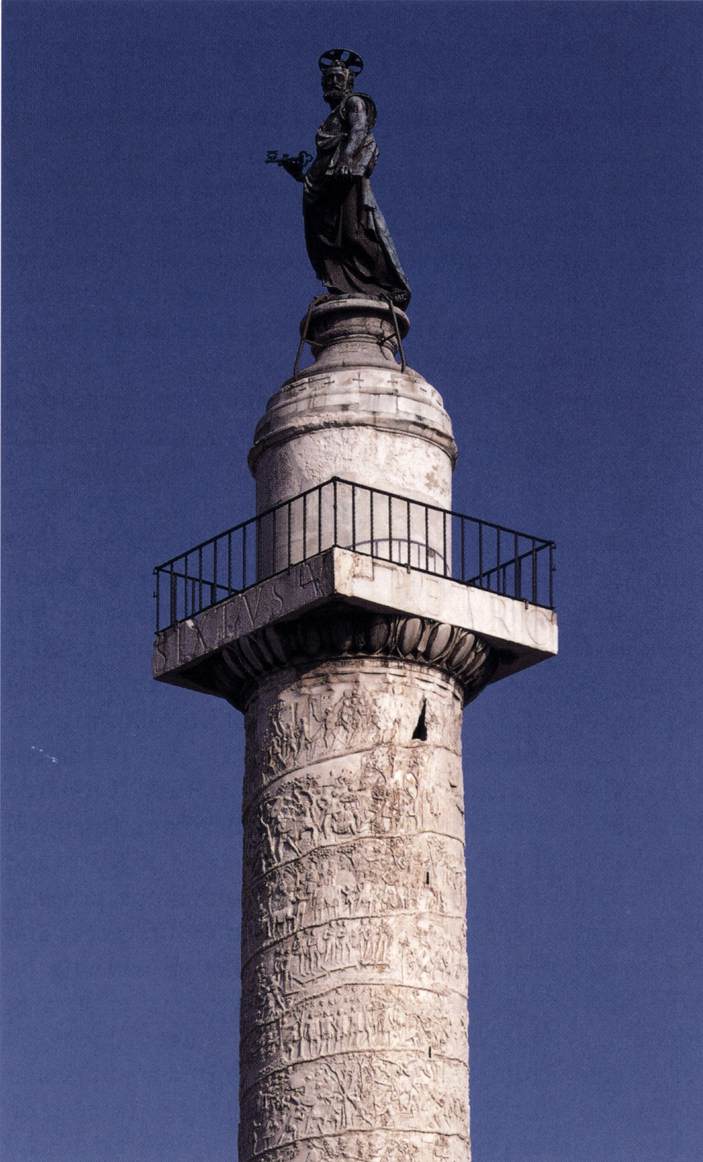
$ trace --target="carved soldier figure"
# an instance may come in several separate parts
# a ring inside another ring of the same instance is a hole
[[[369,179],[378,157],[378,149],[373,134],[377,109],[370,96],[353,91],[354,80],[364,66],[358,54],[346,49],[330,49],[319,57],[324,100],[332,110],[318,130],[316,137],[316,156],[306,173],[303,157],[285,157],[279,162],[296,180],[304,183],[303,206],[306,244],[311,264],[321,282],[334,294],[360,294],[374,298],[389,298],[402,309],[410,302],[410,289],[384,219],[372,192]]]

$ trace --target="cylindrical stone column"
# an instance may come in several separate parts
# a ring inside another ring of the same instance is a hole
[[[269,402],[249,458],[257,487],[257,520],[241,525],[242,589],[233,589],[230,571],[231,534],[226,535],[227,585],[217,571],[219,537],[209,540],[212,575],[203,578],[202,545],[159,568],[157,576],[206,586],[190,617],[171,607],[171,624],[157,631],[154,655],[155,678],[226,699],[246,716],[240,1078],[240,1162],[470,1162],[464,808],[460,737],[462,710],[486,685],[556,653],[556,620],[546,609],[478,588],[464,575],[464,525],[458,535],[464,587],[452,581],[451,477],[456,448],[440,395],[420,376],[392,358],[408,320],[385,303],[349,295],[316,300],[303,328],[315,351],[315,363],[290,379]],[[196,555],[199,576],[192,578],[187,561]]]
[[[321,625],[312,613],[278,632],[278,669],[260,676],[246,707],[247,750],[244,819],[240,1162],[320,1162],[335,1159],[380,1162],[469,1162],[464,822],[459,726],[467,682],[479,682],[489,651],[473,635],[415,617],[329,608]],[[377,301],[348,296],[318,302],[308,320],[316,362],[285,385],[269,402],[250,455],[259,514],[312,488],[310,504],[285,504],[258,529],[260,577],[334,544],[446,575],[451,557],[451,532],[441,510],[451,509],[451,478],[456,449],[440,395],[412,369],[402,371],[392,357],[398,331],[407,331],[407,319]],[[377,500],[371,513],[368,490],[397,494],[402,501]],[[355,485],[324,486],[334,476]]]
[[[243,973],[241,1040],[241,1162],[264,1156],[278,1162],[311,1162],[315,1158],[468,1162],[467,968],[465,914],[464,810],[460,747],[462,692],[457,682],[439,669],[377,656],[326,661],[301,674],[285,669],[261,683],[247,709],[247,746],[244,812]]]

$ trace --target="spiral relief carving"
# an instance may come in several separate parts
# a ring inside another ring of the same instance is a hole
[[[456,666],[485,663],[486,649],[464,643],[419,619],[350,617],[344,626],[292,627],[282,638],[288,664],[316,652],[318,661],[296,674],[280,667],[260,676],[247,710],[247,764],[243,811],[245,836],[242,955],[241,1086],[240,1162],[266,1157],[279,1162],[354,1159],[364,1162],[468,1161],[467,985],[463,790],[460,759],[461,689],[436,663],[454,657]],[[330,661],[318,660],[328,648],[336,653]],[[426,669],[418,675],[417,662],[423,657]]]

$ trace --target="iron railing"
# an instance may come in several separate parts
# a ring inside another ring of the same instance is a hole
[[[167,628],[332,547],[340,547],[551,609],[554,605],[555,542],[378,489],[335,477],[279,504],[199,544],[155,568],[156,630]]]

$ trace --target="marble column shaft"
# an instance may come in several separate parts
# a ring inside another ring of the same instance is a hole
[[[460,747],[462,692],[454,678],[416,663],[375,657],[327,661],[300,676],[286,670],[261,683],[247,709],[247,748],[244,810],[243,975],[241,1038],[241,1162],[264,1156],[278,1162],[304,1162],[315,1157],[466,1161],[468,1154],[467,972],[465,910],[464,811]]]

